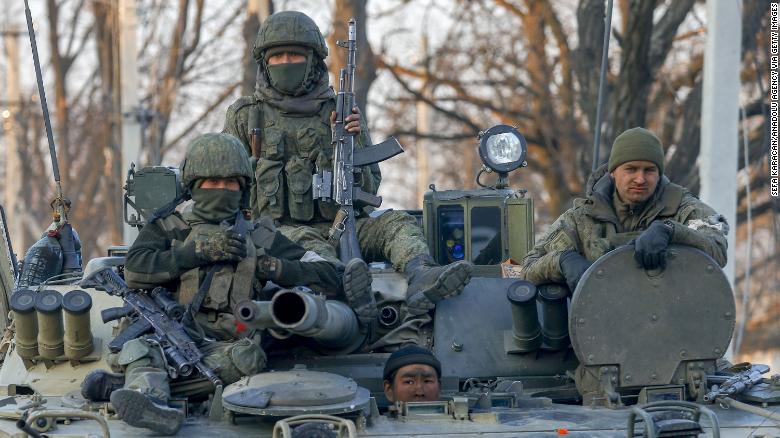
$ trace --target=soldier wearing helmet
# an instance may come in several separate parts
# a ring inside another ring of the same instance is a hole
[[[125,268],[125,276],[130,287],[147,289],[163,286],[174,292],[179,303],[202,302],[191,330],[194,339],[200,339],[205,362],[227,384],[262,370],[267,357],[260,345],[259,334],[238,333],[232,312],[233,307],[238,301],[255,298],[268,279],[281,286],[304,285],[322,292],[332,292],[341,290],[341,274],[335,266],[287,239],[268,221],[246,222],[240,209],[242,196],[248,191],[252,175],[249,158],[239,140],[229,134],[203,134],[190,144],[181,168],[183,181],[193,200],[192,210],[182,214],[175,212],[155,220],[143,227],[128,253]],[[108,359],[119,375],[100,370],[89,374],[81,386],[85,398],[96,401],[110,400],[120,417],[130,425],[149,428],[164,434],[174,434],[182,424],[183,413],[166,405],[170,395],[169,378],[161,351],[143,337],[126,343],[119,354]],[[204,296],[202,300],[193,299],[199,295]]]
[[[335,94],[330,86],[324,59],[328,53],[324,38],[313,20],[302,12],[286,11],[271,15],[260,27],[252,54],[258,65],[257,83],[254,95],[239,98],[227,111],[224,131],[240,139],[247,151],[253,152],[255,186],[251,194],[252,216],[273,218],[282,233],[305,248],[316,252],[334,263],[339,263],[335,248],[326,239],[338,209],[336,203],[312,199],[312,176],[317,170],[332,168],[331,124],[335,115]],[[421,230],[411,216],[403,212],[389,211],[375,217],[369,217],[370,211],[356,204],[357,230],[362,253],[367,259],[391,261],[397,270],[404,272],[409,282],[407,303],[418,315],[431,309],[437,301],[460,293],[470,278],[471,266],[467,261],[441,267],[430,256]],[[346,265],[345,292],[352,306],[364,322],[369,323],[376,315],[376,306],[373,295],[357,285],[369,283],[367,268],[362,260],[353,260]],[[357,136],[357,148],[372,145],[367,126],[355,107],[351,116],[347,118],[347,130]],[[362,167],[361,189],[376,194],[381,178],[379,167],[375,164]],[[260,150],[251,151],[252,131],[259,132]]]

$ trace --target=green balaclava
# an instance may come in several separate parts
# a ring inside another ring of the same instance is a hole
[[[620,165],[627,162],[639,160],[652,162],[658,167],[660,176],[664,173],[664,151],[660,140],[650,131],[641,127],[636,127],[627,130],[622,133],[615,139],[610,155],[608,163],[608,170],[611,172]]]
[[[191,195],[194,202],[192,213],[201,220],[212,223],[219,223],[224,220],[230,220],[234,218],[240,207],[242,196],[242,191],[238,191],[227,189],[201,189],[199,180],[191,190]]]
[[[291,95],[298,95],[305,91],[307,78],[310,74],[313,64],[313,55],[312,50],[301,46],[280,46],[268,49],[264,55],[264,60],[270,84],[280,92]],[[306,57],[306,61],[298,63],[292,63],[269,65],[267,61],[270,57],[283,52],[288,52],[300,54]]]

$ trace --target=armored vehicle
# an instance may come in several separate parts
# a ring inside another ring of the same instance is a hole
[[[328,300],[304,288],[272,290],[268,301],[246,301],[236,307],[236,317],[249,327],[267,331],[268,370],[242,379],[205,398],[187,396],[212,383],[195,372],[173,382],[174,405],[188,414],[181,436],[349,436],[392,437],[467,436],[692,436],[779,436],[777,405],[780,400],[780,377],[767,375],[767,366],[744,364],[732,366],[722,360],[731,339],[735,321],[735,305],[730,285],[715,261],[696,249],[675,245],[668,256],[675,261],[662,270],[646,271],[635,266],[631,247],[619,247],[591,265],[573,293],[564,285],[536,285],[514,278],[512,260],[520,260],[533,244],[533,198],[507,184],[507,173],[525,165],[525,139],[509,126],[497,126],[482,132],[479,145],[485,171],[497,172],[497,183],[478,190],[432,190],[426,195],[423,211],[414,212],[423,227],[433,256],[441,263],[467,259],[476,265],[476,274],[461,295],[439,303],[425,328],[423,342],[432,348],[442,365],[441,401],[388,403],[383,391],[382,368],[390,353],[367,351],[365,331],[355,329],[355,315],[344,303]],[[153,433],[118,421],[110,403],[91,403],[80,396],[80,384],[89,371],[109,368],[105,356],[121,325],[121,314],[110,314],[123,300],[83,281],[108,271],[121,276],[126,248],[113,247],[78,271],[19,288],[5,221],[0,224],[0,308],[7,324],[0,348],[0,435],[5,436],[145,436]],[[126,221],[141,227],[155,211],[180,195],[178,168],[151,167],[130,171],[126,186]],[[384,263],[372,263],[371,270],[380,308],[370,330],[377,337],[398,327],[407,281]],[[573,380],[578,369],[598,378],[598,391],[583,399]],[[181,317],[180,309],[170,306],[170,317]]]

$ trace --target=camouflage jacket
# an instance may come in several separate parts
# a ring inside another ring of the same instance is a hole
[[[574,200],[574,207],[563,213],[551,226],[522,261],[522,277],[536,284],[565,281],[559,262],[560,255],[567,250],[576,250],[592,262],[618,246],[625,244],[637,236],[656,220],[671,220],[674,224],[672,243],[686,245],[700,249],[712,257],[723,267],[726,263],[728,225],[723,217],[684,188],[671,182],[663,175],[656,191],[640,212],[637,220],[633,220],[633,229],[624,230],[613,206],[614,185],[604,165],[591,175],[587,185],[588,189],[586,198]]]
[[[251,194],[252,217],[267,216],[287,222],[304,223],[330,221],[336,216],[337,204],[312,199],[312,176],[319,169],[331,170],[332,166],[333,148],[331,144],[330,114],[335,108],[335,98],[324,99],[318,111],[311,114],[293,114],[284,112],[254,96],[243,96],[233,103],[227,111],[223,132],[231,134],[240,139],[251,156],[251,129],[261,128],[261,150],[258,157],[254,157],[254,184]],[[361,189],[369,193],[376,194],[381,180],[381,172],[377,164],[362,167]],[[361,117],[361,135],[355,140],[358,147],[369,146],[371,142],[365,117]]]
[[[178,212],[143,227],[128,252],[125,268],[125,275],[129,286],[136,288],[151,288],[161,285],[173,290],[179,290],[183,276],[193,269],[183,267],[178,263],[174,253],[174,247],[186,241],[192,230],[190,223]],[[341,288],[341,274],[338,268],[320,257],[306,251],[302,247],[288,239],[275,229],[270,220],[260,220],[253,223],[253,230],[248,233],[247,241],[250,245],[249,252],[258,256],[265,254],[279,259],[282,267],[276,274],[274,282],[282,286],[294,286],[303,285],[319,291],[335,291]],[[249,268],[250,275],[255,277],[255,281],[250,280],[251,289],[256,293],[264,286],[267,274],[259,261]],[[200,267],[199,273],[201,278],[205,267]]]

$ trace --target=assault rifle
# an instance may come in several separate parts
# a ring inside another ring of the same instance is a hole
[[[731,397],[746,392],[755,385],[763,381],[762,374],[768,373],[769,369],[768,365],[759,364],[753,365],[744,370],[728,376],[714,375],[716,376],[707,376],[708,383],[713,384],[710,391],[704,395],[703,400],[709,402],[715,402],[718,398]]]
[[[339,71],[339,88],[336,100],[336,119],[332,134],[332,144],[334,148],[333,166],[332,171],[321,169],[313,177],[313,198],[325,201],[334,200],[340,207],[329,236],[331,243],[338,244],[339,256],[340,260],[345,263],[354,258],[361,258],[355,226],[354,200],[370,206],[380,207],[382,198],[362,191],[355,179],[360,180],[361,167],[381,162],[403,152],[398,140],[392,137],[377,145],[367,145],[359,150],[355,148],[354,134],[349,133],[346,129],[346,118],[352,114],[352,110],[355,106],[354,89],[357,47],[356,38],[356,20],[350,19],[348,26],[348,41],[338,41],[337,46],[348,49],[347,66]]]
[[[212,369],[206,366],[202,360],[204,356],[178,319],[184,314],[184,307],[172,300],[164,288],[157,288],[148,293],[138,290],[130,289],[121,277],[108,266],[91,274],[81,282],[80,287],[92,287],[104,290],[110,295],[121,297],[125,303],[124,307],[106,309],[101,313],[104,323],[125,316],[134,315],[138,318],[108,345],[112,352],[120,351],[125,342],[149,333],[147,338],[161,347],[168,365],[168,372],[172,379],[181,376],[189,376],[195,369],[214,384],[216,388],[221,389],[222,382]]]

